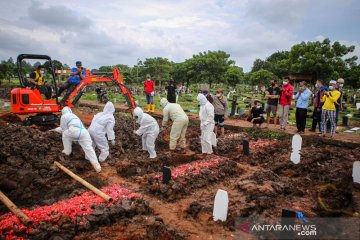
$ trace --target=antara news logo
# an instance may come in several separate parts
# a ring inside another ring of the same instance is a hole
[[[316,225],[309,225],[295,224],[291,225],[273,224],[259,224],[253,223],[252,225],[249,221],[245,223],[241,224],[237,227],[237,230],[247,234],[257,235],[258,233],[267,232],[281,233],[282,232],[294,232],[299,236],[316,236],[317,232]]]

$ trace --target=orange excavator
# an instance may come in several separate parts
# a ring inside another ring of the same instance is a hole
[[[10,102],[11,100],[12,113],[20,115],[31,115],[23,122],[25,126],[34,124],[41,125],[53,124],[59,122],[58,114],[55,113],[60,112],[63,107],[67,106],[73,108],[74,106],[85,92],[88,85],[95,83],[110,83],[110,84],[118,87],[124,96],[130,111],[132,112],[136,106],[130,90],[124,85],[122,77],[118,68],[114,68],[112,73],[102,72],[93,73],[87,69],[86,76],[75,88],[69,95],[66,101],[59,102],[58,97],[48,100],[44,99],[39,90],[32,86],[24,75],[23,70],[23,62],[25,59],[44,60],[49,62],[51,77],[51,85],[56,93],[59,91],[56,83],[53,65],[50,57],[46,55],[28,54],[20,54],[17,58],[17,65],[18,75],[20,82],[20,88],[14,88],[11,92]]]

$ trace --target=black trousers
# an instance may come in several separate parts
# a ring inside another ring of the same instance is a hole
[[[168,92],[167,97],[167,99],[169,103],[176,103],[176,95],[174,94],[169,94]]]
[[[306,121],[307,113],[307,109],[300,108],[296,108],[296,122],[298,131],[305,131]]]
[[[322,113],[322,109],[320,108],[319,107],[320,111],[317,111],[317,108],[314,108],[313,114],[312,117],[313,121],[312,122],[312,126],[311,130],[315,131],[316,129],[317,123],[319,126],[319,130],[321,133],[322,129],[321,125],[322,123],[322,119],[321,117]]]
[[[75,89],[75,88],[77,84],[72,84],[67,82],[67,83],[64,84],[60,86],[60,87],[57,94],[58,97],[62,95],[61,94],[66,90],[69,90],[71,88],[72,90]]]
[[[36,85],[35,87],[39,90],[41,94],[45,95],[45,96],[47,100],[51,99],[52,91],[52,90],[51,86],[47,85]]]
[[[63,104],[65,103],[70,96],[74,89],[76,88],[77,84],[73,84],[66,82],[68,83],[66,83],[60,87],[58,92],[57,94],[58,98],[65,90],[67,90],[66,94],[65,94],[60,103]]]

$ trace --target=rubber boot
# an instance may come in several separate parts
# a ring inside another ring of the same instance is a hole
[[[150,104],[147,104],[147,111],[145,112],[150,112]]]
[[[151,112],[155,112],[155,104],[152,104],[151,106],[152,108],[151,107]]]

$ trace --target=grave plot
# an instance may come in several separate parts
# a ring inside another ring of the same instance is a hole
[[[281,141],[276,140],[256,138],[252,138],[247,132],[243,132],[241,133],[227,133],[224,138],[217,138],[217,146],[213,148],[214,154],[231,158],[235,158],[240,156],[243,152],[243,141],[248,139],[249,143],[249,151],[258,151],[265,148],[270,145],[278,144]],[[201,153],[201,143],[200,138],[191,138],[190,141],[190,149],[197,153]]]
[[[153,159],[148,158],[145,156],[140,155],[139,157],[134,155],[131,159],[126,159],[122,161],[115,164],[117,172],[120,176],[125,177],[138,176],[142,176],[145,174],[153,173],[161,171],[161,170],[164,165],[173,166],[190,162],[200,159],[200,156],[192,153],[178,154],[180,153],[159,152],[157,158]]]
[[[128,240],[135,239],[166,239],[181,240],[188,239],[188,234],[177,230],[172,226],[168,224],[165,224],[163,219],[159,216],[147,215],[136,215],[130,219],[126,218],[118,218],[116,222],[113,225],[100,227],[99,229],[92,232],[82,232],[77,235],[75,239],[79,240],[84,239],[84,240],[93,239],[99,240],[106,239],[124,239]]]
[[[0,237],[10,239],[17,237],[29,238],[34,237],[43,239],[47,239],[56,234],[64,235],[71,239],[77,232],[88,231],[101,225],[110,224],[118,218],[129,217],[139,214],[149,214],[150,210],[146,203],[142,200],[139,195],[117,185],[114,185],[102,188],[104,193],[109,195],[114,201],[108,202],[91,192],[87,191],[74,197],[57,202],[51,205],[39,207],[32,209],[22,209],[25,215],[29,217],[33,224],[26,226],[20,222],[16,216],[12,213],[8,213],[0,216],[1,227],[0,228]]]
[[[231,133],[233,132],[227,130],[224,138],[217,138],[217,147],[213,147],[214,154],[222,156],[227,156],[232,157],[230,156],[238,154],[238,149],[239,145],[241,145],[243,140],[247,137],[247,133]],[[197,137],[190,138],[189,142],[190,142],[189,146],[191,150],[197,153],[201,153],[201,141],[199,136],[195,136]]]
[[[241,174],[241,169],[237,168],[236,163],[223,157],[213,156],[209,156],[202,160],[196,161],[186,164],[180,165],[171,169],[171,179],[167,184],[163,183],[163,176],[160,172],[156,175],[150,175],[145,177],[145,182],[142,187],[149,192],[167,200],[171,201],[181,197],[183,195],[191,194],[192,191],[217,181],[222,180],[236,174]]]

